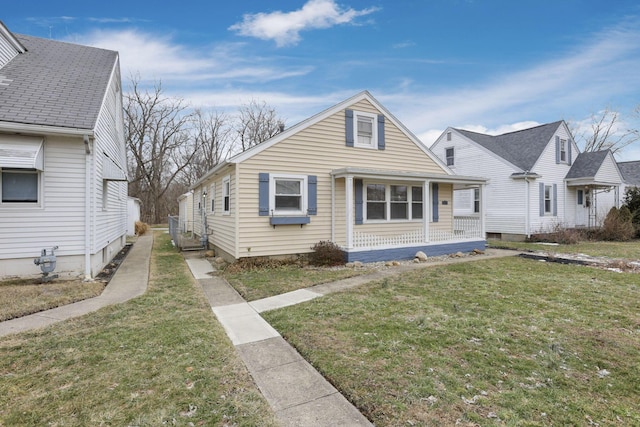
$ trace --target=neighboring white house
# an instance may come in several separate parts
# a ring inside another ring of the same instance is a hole
[[[618,167],[621,173],[623,180],[623,184],[621,188],[620,195],[620,202],[621,206],[624,202],[624,198],[625,194],[627,188],[634,187],[640,188],[640,161],[629,161],[627,162],[618,162]]]
[[[411,258],[420,250],[432,255],[485,248],[485,242],[482,218],[454,216],[453,189],[477,187],[482,195],[483,179],[455,175],[401,123],[366,91],[358,94],[285,130],[272,138],[218,165],[206,174],[193,186],[194,230],[197,235],[204,235],[219,255],[231,260],[248,257],[293,255],[310,252],[313,245],[321,241],[331,241],[341,246],[348,260],[370,261]]]
[[[179,224],[180,232],[185,233],[193,231],[193,225],[195,220],[194,216],[193,197],[193,191],[188,191],[190,192],[185,193],[178,197],[179,209]]]
[[[141,215],[141,200],[137,198],[129,196],[127,199],[127,236],[133,236],[136,234],[135,230],[135,226],[136,222],[140,221]]]
[[[486,231],[489,237],[518,240],[536,233],[550,232],[557,227],[587,227],[599,225],[611,207],[618,206],[619,190],[622,180],[610,150],[581,154],[565,122],[559,121],[519,131],[493,136],[449,127],[430,148],[455,173],[483,176],[488,179],[486,195]],[[478,215],[479,201],[477,189],[457,191],[455,197],[456,215]]]
[[[88,278],[97,274],[126,243],[127,221],[127,190],[126,163],[119,56],[117,52],[23,35],[14,35],[0,21],[0,233],[0,277],[39,274],[40,270],[32,261],[45,249],[56,247],[57,262],[56,273],[63,275],[81,275]]]

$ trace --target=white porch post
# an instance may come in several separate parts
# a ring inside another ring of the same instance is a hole
[[[354,199],[353,188],[353,175],[347,175],[345,179],[345,184],[346,202],[345,206],[346,212],[346,249],[349,250],[353,248],[353,203]]]
[[[332,176],[331,179],[331,241],[335,243],[335,216],[336,212],[335,205],[335,176]]]
[[[431,215],[430,187],[430,181],[425,180],[423,184],[423,225],[424,241],[425,243],[430,241],[429,226]]]

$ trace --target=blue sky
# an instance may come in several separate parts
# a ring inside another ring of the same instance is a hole
[[[361,0],[187,1],[167,7],[156,1],[67,2],[62,1],[27,1],[4,4],[0,18],[12,32],[119,50],[125,86],[134,73],[147,85],[161,80],[166,95],[182,98],[194,106],[235,113],[237,106],[255,99],[274,106],[289,126],[366,88],[428,146],[448,125],[488,133],[499,133],[563,119],[585,127],[591,115],[607,107],[621,113],[623,127],[640,128],[632,113],[640,103],[640,4],[635,0],[520,0]],[[640,142],[618,155],[619,160],[640,160]]]

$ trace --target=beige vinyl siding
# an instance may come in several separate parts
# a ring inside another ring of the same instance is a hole
[[[322,240],[329,240],[331,236],[331,170],[347,167],[354,167],[393,171],[414,171],[445,174],[440,166],[431,159],[387,118],[385,125],[386,150],[347,147],[345,143],[345,112],[341,111],[299,132],[244,161],[239,169],[241,194],[239,208],[240,220],[238,257],[303,253],[309,252],[312,245]],[[258,175],[262,173],[281,173],[317,176],[317,215],[311,215],[311,223],[303,226],[293,225],[271,227],[268,216],[258,216]],[[342,241],[344,233],[344,180],[336,180],[336,240]],[[365,100],[349,107],[355,110],[378,114],[378,110]]]
[[[194,233],[201,237],[202,233],[202,213],[198,208],[198,203],[201,203],[202,197],[202,190],[206,189],[208,193],[207,204],[204,208],[207,216],[207,227],[208,241],[215,247],[222,250],[232,256],[235,256],[235,224],[236,202],[236,190],[234,168],[226,168],[223,174],[217,174],[194,189],[193,200],[193,215],[194,220],[193,225]],[[230,186],[229,214],[225,214],[224,209],[224,200],[223,181],[228,175]],[[213,213],[211,210],[210,190],[212,185],[215,185],[215,209]]]
[[[81,138],[47,137],[44,143],[44,170],[41,174],[41,206],[30,206],[18,204],[0,206],[0,259],[6,259],[39,256],[41,249],[59,246],[58,255],[82,254],[84,247],[84,185],[85,175],[84,167],[85,153]]]

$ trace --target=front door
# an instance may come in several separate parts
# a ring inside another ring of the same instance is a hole
[[[583,189],[576,189],[576,202],[577,200],[576,209],[576,222],[575,220],[576,227],[587,227],[588,213],[589,208],[587,201],[587,192]]]

